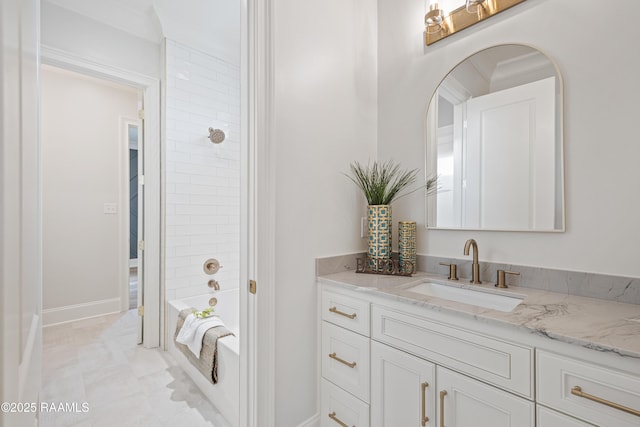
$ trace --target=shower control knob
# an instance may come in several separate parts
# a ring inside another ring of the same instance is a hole
[[[211,275],[217,273],[222,266],[220,264],[218,260],[214,258],[212,258],[205,261],[203,269],[206,274]]]

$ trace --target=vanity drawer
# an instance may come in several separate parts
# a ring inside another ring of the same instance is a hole
[[[478,334],[416,316],[398,312],[381,306],[372,305],[372,335],[373,339],[386,343],[434,362],[519,394],[533,400],[533,349]]]
[[[362,300],[337,293],[327,291],[323,291],[322,296],[322,319],[366,336],[370,336],[370,303]]]
[[[600,426],[631,427],[636,427],[640,425],[640,377],[601,366],[542,351],[537,351],[537,400],[541,403]],[[639,415],[634,415],[616,407],[618,405],[637,411]],[[574,394],[580,390],[586,395],[581,396]]]
[[[367,338],[327,322],[322,322],[322,352],[321,356],[322,376],[365,402],[369,402],[370,366],[370,342]]]
[[[536,426],[539,427],[593,427],[593,425],[589,424],[553,410],[536,404],[537,421]]]
[[[339,427],[341,422],[349,427],[369,427],[369,405],[341,389],[330,382],[322,379],[320,425],[323,427]]]

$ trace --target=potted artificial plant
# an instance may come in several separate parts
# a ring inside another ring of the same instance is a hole
[[[392,254],[391,235],[392,220],[391,205],[392,201],[425,187],[428,193],[436,191],[437,177],[428,178],[424,185],[407,192],[408,187],[415,183],[419,169],[408,170],[401,168],[391,160],[382,163],[374,162],[365,166],[355,161],[350,165],[351,175],[347,175],[363,193],[368,203],[367,218],[368,255],[374,264],[379,259],[390,259]]]

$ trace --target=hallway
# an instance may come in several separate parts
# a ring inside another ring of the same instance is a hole
[[[224,427],[228,426],[217,411],[206,399],[196,386],[176,364],[170,354],[157,349],[147,349],[136,345],[136,310],[125,312],[44,328],[43,335],[43,388],[40,401],[48,403],[76,403],[79,410],[74,413],[41,413],[41,426],[77,426],[81,427],[114,426],[205,426]],[[88,411],[82,412],[84,402],[88,402]]]

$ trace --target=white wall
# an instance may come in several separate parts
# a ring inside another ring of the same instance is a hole
[[[127,242],[128,234],[120,236],[119,221],[128,216],[126,208],[119,204],[117,215],[103,213],[103,203],[117,203],[122,200],[128,171],[124,159],[128,152],[128,144],[124,139],[121,121],[124,116],[136,119],[138,94],[135,89],[65,71],[43,65],[41,81],[42,162],[43,172],[43,225],[44,259],[43,304],[45,321],[54,322],[120,310],[120,297],[124,284],[119,274],[128,263],[128,252],[121,252],[119,237]]]
[[[212,278],[218,281],[222,289],[239,288],[240,198],[240,72],[237,66],[170,40],[166,41],[166,254],[165,258],[166,300],[208,293],[207,281]],[[204,273],[203,264],[209,257],[218,259],[223,267],[216,275],[209,276]],[[227,138],[220,144],[214,144],[208,139],[209,127],[223,129]]]
[[[43,0],[41,8],[41,44],[58,49],[103,64],[136,72],[149,77],[160,78],[161,74],[161,44],[151,42],[95,20]]]
[[[342,173],[349,171],[349,163],[354,160],[365,161],[376,156],[376,0],[333,0],[322,2],[306,0],[275,0],[273,10],[274,78],[273,133],[272,138],[275,146],[276,226],[276,373],[276,425],[284,427],[296,426],[316,413],[319,350],[317,346],[316,326],[318,318],[314,263],[316,257],[363,250],[365,241],[359,237],[359,217],[365,214],[364,202],[353,184]]]
[[[170,0],[152,0],[165,37],[229,62],[238,66],[240,62],[240,1],[216,0],[182,0],[178,1]]]
[[[424,4],[413,0],[379,0],[379,65],[378,149],[380,159],[393,158],[407,167],[423,169],[424,164],[425,114],[430,97],[446,73],[464,58],[486,47],[506,43],[522,43],[536,47],[555,60],[564,79],[564,112],[566,211],[567,232],[558,234],[497,232],[426,230],[422,226],[418,238],[418,252],[427,255],[463,258],[464,241],[472,237],[478,241],[481,260],[640,277],[640,267],[636,237],[640,235],[640,194],[638,190],[640,146],[637,142],[637,103],[640,93],[637,77],[640,73],[640,57],[629,47],[629,41],[640,39],[638,4],[633,0],[616,1],[612,11],[616,17],[615,26],[603,33],[587,23],[599,20],[602,12],[598,2],[576,2],[569,0],[548,0],[528,1],[469,29],[424,49],[422,40]],[[424,227],[424,200],[417,194],[394,205],[394,219],[415,219]]]

